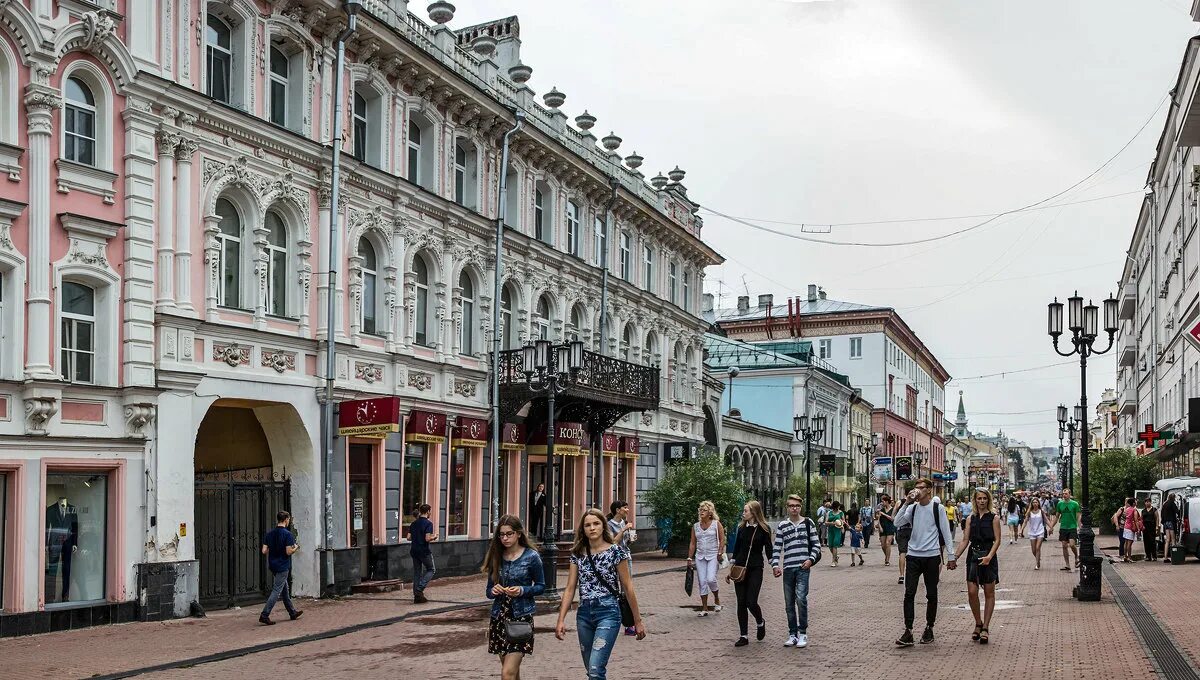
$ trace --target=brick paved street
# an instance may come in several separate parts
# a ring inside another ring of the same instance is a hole
[[[791,650],[780,647],[786,631],[780,582],[768,577],[762,600],[769,624],[766,642],[735,650],[736,620],[733,608],[707,619],[699,619],[682,591],[680,572],[639,577],[637,583],[650,634],[644,642],[622,637],[609,670],[614,678],[784,677],[794,665],[804,665],[806,677],[867,679],[894,675],[897,664],[912,661],[924,666],[929,677],[966,677],[1001,672],[1022,677],[1152,678],[1152,667],[1107,588],[1102,604],[1079,604],[1068,596],[1075,575],[1059,572],[1049,553],[1044,557],[1045,571],[1034,571],[1026,543],[1002,548],[1001,609],[992,623],[992,645],[983,648],[968,641],[972,618],[965,607],[964,571],[945,572],[936,644],[899,650],[891,644],[900,631],[901,587],[895,583],[895,567],[883,568],[881,553],[872,549],[866,568],[830,567],[828,557],[817,567],[812,586],[809,649]],[[81,677],[133,669],[387,618],[418,610],[403,593],[333,602],[305,602],[306,618],[265,629],[254,624],[253,610],[216,612],[206,620],[120,626],[4,641],[4,677]],[[285,661],[289,678],[392,678],[415,673],[424,678],[495,677],[498,665],[486,652],[484,636],[486,609],[478,608],[425,617],[190,668],[150,674],[156,678],[262,678]],[[579,677],[581,667],[572,627],[567,642],[553,640],[553,614],[538,616],[536,654],[525,663],[523,678]],[[425,609],[480,600],[478,580],[458,579],[430,589],[433,600]],[[639,573],[677,566],[679,561],[647,556],[637,560]],[[1147,575],[1158,565],[1134,565]],[[1132,568],[1125,568],[1131,582],[1141,576]],[[924,610],[918,595],[918,619]],[[1178,637],[1190,629],[1172,629]]]

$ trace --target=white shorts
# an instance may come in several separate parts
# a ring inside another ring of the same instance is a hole
[[[1125,529],[1122,534],[1124,539],[1132,541],[1136,539],[1137,535],[1134,531],[1129,529]]]

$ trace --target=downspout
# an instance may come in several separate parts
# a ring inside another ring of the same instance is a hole
[[[492,319],[491,386],[490,395],[492,416],[491,437],[492,460],[491,484],[492,528],[500,519],[499,494],[499,469],[501,429],[499,397],[499,362],[501,347],[501,307],[503,272],[503,239],[504,221],[507,209],[507,181],[510,141],[511,137],[521,129],[526,114],[518,108],[515,112],[515,126],[503,135],[499,182],[498,213],[496,221],[495,250],[495,264],[492,309]]]
[[[599,353],[605,356],[607,341],[607,296],[608,274],[608,253],[611,246],[608,225],[610,212],[617,199],[618,181],[615,177],[609,177],[610,195],[608,200],[603,207],[601,221],[602,239],[603,247],[601,253],[601,288],[599,330],[600,342]],[[602,450],[603,432],[599,433],[601,444],[601,454],[593,456],[593,488],[595,496],[593,507],[598,507],[603,498],[603,491],[604,487],[602,469]]]

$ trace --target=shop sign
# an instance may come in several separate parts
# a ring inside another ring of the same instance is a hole
[[[640,455],[640,441],[638,437],[628,436],[620,438],[619,447],[619,455],[624,458],[637,459]]]
[[[821,454],[819,457],[819,474],[823,476],[832,475],[835,469],[836,455],[834,454]]]
[[[913,473],[912,456],[897,456],[895,465],[896,471],[896,479],[899,481],[907,481],[912,479]]]
[[[447,419],[445,414],[420,411],[413,411],[408,418],[405,433],[405,442],[411,442],[432,443],[439,444],[444,442]]]
[[[693,458],[696,458],[697,448],[695,444],[688,442],[670,442],[663,445],[664,458],[666,462],[671,463]]]
[[[503,425],[500,448],[503,450],[520,452],[525,450],[525,428],[523,424],[516,424],[508,423]]]
[[[453,431],[451,445],[457,447],[464,447],[477,448],[486,446],[488,435],[488,422],[482,419],[458,416]]]
[[[617,456],[620,450],[619,445],[620,439],[617,435],[609,433],[602,434],[601,445],[601,453],[605,456]]]
[[[392,396],[369,399],[348,401],[339,403],[338,428],[337,432],[339,436],[354,436],[384,438],[390,433],[399,432],[401,419],[400,414],[400,399]]]
[[[554,455],[586,455],[583,447],[586,436],[586,431],[584,425],[578,422],[557,422],[554,446]],[[528,451],[533,454],[546,454],[548,447],[545,432],[534,434],[533,440]]]
[[[892,477],[892,460],[890,456],[888,457],[878,457],[874,459],[873,476],[876,481],[884,482],[891,481]]]

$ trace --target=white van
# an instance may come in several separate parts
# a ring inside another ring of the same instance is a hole
[[[1180,535],[1182,543],[1188,553],[1200,558],[1200,496],[1192,496],[1184,498],[1182,526]]]

